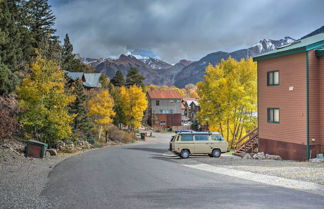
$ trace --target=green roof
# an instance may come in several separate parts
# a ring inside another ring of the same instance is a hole
[[[316,56],[324,56],[324,44],[323,46],[316,49]]]
[[[270,59],[278,57],[285,56],[289,55],[303,52],[318,48],[324,46],[324,33],[320,33],[320,34],[315,35],[304,39],[298,40],[286,46],[264,54],[262,54],[253,58],[254,61],[258,61]]]

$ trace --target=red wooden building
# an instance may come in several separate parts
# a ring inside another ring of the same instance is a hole
[[[298,41],[269,53],[254,57],[257,62],[258,72],[258,116],[259,138],[259,151],[271,154],[277,154],[281,156],[285,159],[300,160],[306,160],[319,154],[324,152],[324,32]]]

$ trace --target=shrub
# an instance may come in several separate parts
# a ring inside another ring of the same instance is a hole
[[[11,137],[12,135],[18,127],[18,123],[16,117],[18,113],[17,103],[14,97],[0,97],[0,138],[4,138]]]
[[[121,130],[114,126],[110,126],[108,130],[108,135],[109,139],[113,141],[125,143],[129,143],[132,142],[133,139],[133,135],[131,133]]]

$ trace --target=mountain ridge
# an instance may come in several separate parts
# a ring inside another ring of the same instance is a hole
[[[231,57],[237,60],[244,58],[251,57],[272,51],[279,47],[283,47],[290,44],[296,40],[288,36],[278,40],[268,39],[263,39],[250,47],[243,49],[236,50],[232,52],[217,51],[209,54],[196,61],[182,60],[173,65],[158,58],[152,51],[140,49],[140,50],[135,49],[119,56],[118,58],[94,59],[96,58],[80,58],[81,61],[96,68],[95,72],[100,72],[105,74],[112,78],[119,69],[125,76],[130,68],[138,68],[140,73],[146,78],[144,82],[145,84],[166,85],[173,85],[182,88],[187,84],[191,83],[195,84],[203,79],[205,73],[205,69],[209,64],[216,65],[223,59]],[[301,38],[304,38],[324,32],[324,26],[323,26]]]

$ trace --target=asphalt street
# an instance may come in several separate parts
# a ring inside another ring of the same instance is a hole
[[[238,178],[203,171],[183,166],[183,164],[194,163],[193,161],[180,159],[178,157],[169,155],[167,139],[157,136],[152,142],[133,145],[110,147],[92,151],[67,159],[56,166],[49,175],[49,182],[41,195],[50,200],[56,208],[77,209],[103,209],[107,208],[120,209],[137,208],[141,209],[162,208],[249,208],[323,208],[324,202],[324,197],[322,196],[301,191],[268,185]]]

